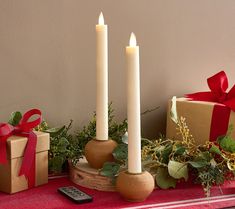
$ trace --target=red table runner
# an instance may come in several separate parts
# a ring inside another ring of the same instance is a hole
[[[85,188],[75,185],[80,189],[93,197],[93,202],[79,205],[72,202],[57,192],[58,187],[73,185],[67,178],[60,178],[58,179],[50,180],[47,185],[42,186],[25,191],[10,195],[2,193],[0,193],[0,209],[70,209],[74,208],[99,209],[119,208],[128,209],[159,208],[180,208],[184,209],[188,208],[192,209],[197,208],[219,208],[235,206],[235,182],[228,182],[220,188],[221,187],[214,187],[210,198],[205,198],[203,191],[200,185],[192,185],[188,186],[185,182],[177,185],[176,189],[164,190],[156,189],[145,202],[139,203],[132,203],[124,201],[117,192],[102,192]]]

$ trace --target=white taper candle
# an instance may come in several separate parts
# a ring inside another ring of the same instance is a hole
[[[140,88],[139,65],[139,46],[136,45],[136,38],[133,32],[130,38],[130,44],[126,48],[127,70],[127,101],[128,105],[127,109],[128,129],[128,172],[133,173],[142,173],[141,164],[141,132],[140,109]]]
[[[101,11],[99,18],[99,22],[97,26],[96,24],[96,76],[97,80],[96,89],[96,139],[99,140],[108,140],[108,32],[107,25],[104,24],[104,20],[102,12]]]

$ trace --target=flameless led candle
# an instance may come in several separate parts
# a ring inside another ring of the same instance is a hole
[[[129,46],[126,47],[127,70],[127,101],[128,105],[127,109],[128,127],[128,173],[142,173],[141,164],[141,132],[140,109],[140,89],[139,66],[139,46],[136,45],[136,38],[134,34],[135,33],[131,33]]]
[[[101,12],[99,17],[99,21],[97,26],[96,24],[96,76],[97,80],[96,89],[96,139],[99,140],[108,140],[108,39],[108,35],[107,25],[104,24],[104,20],[102,12]]]

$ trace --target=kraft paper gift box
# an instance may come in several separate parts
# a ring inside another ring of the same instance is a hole
[[[226,91],[228,88],[228,79],[226,74],[224,71],[220,71],[220,72],[212,76],[207,79],[207,83],[210,91],[201,92],[197,92],[192,94],[188,94],[185,96],[189,99],[184,98],[180,98],[176,100],[176,107],[178,115],[178,118],[182,116],[186,119],[186,122],[197,144],[203,144],[208,140],[212,141],[216,141],[218,137],[226,134],[228,129],[229,125],[235,125],[235,84],[227,93]],[[176,126],[170,117],[171,105],[170,102],[168,106],[167,123],[167,128],[166,132],[167,137],[173,138],[180,138],[177,134]],[[232,137],[235,138],[235,130],[232,131]]]
[[[215,141],[217,137],[226,133],[228,125],[231,124],[235,127],[235,112],[231,111],[226,111],[226,113],[220,113],[223,115],[219,115],[215,118],[213,123],[213,117],[214,109],[215,105],[220,106],[226,108],[223,104],[220,104],[212,102],[194,101],[190,101],[186,98],[177,98],[176,101],[177,112],[178,118],[182,116],[186,119],[187,125],[197,144],[205,144],[206,141]],[[181,137],[178,133],[177,135],[176,125],[171,119],[170,114],[172,101],[170,100],[168,105],[167,118],[167,122],[166,137],[171,138],[180,139]],[[231,136],[235,139],[235,131],[234,129]],[[223,129],[220,134],[221,128]],[[212,132],[218,132],[213,134]]]
[[[7,139],[7,156],[8,160],[7,164],[0,164],[0,191],[8,193],[13,193],[28,189],[28,182],[24,175],[18,176],[21,166],[23,157],[26,145],[28,139],[25,137],[16,136],[12,136]],[[34,132],[37,136],[36,156],[35,169],[35,186],[39,186],[48,182],[48,161],[49,139],[49,133],[38,132]]]

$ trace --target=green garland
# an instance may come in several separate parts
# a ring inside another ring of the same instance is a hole
[[[156,140],[142,139],[142,145],[145,144],[142,148],[142,164],[143,170],[147,170],[154,176],[156,184],[159,188],[164,189],[175,188],[176,184],[183,179],[184,181],[188,181],[189,179],[195,183],[201,184],[204,190],[206,196],[210,196],[210,190],[212,186],[223,184],[225,180],[234,180],[235,162],[235,141],[231,138],[232,127],[230,126],[226,135],[219,137],[216,142],[207,142],[203,145],[196,145],[195,141],[186,123],[186,119],[182,117],[178,119],[175,105],[173,104],[171,114],[172,119],[176,124],[176,128],[180,137],[180,140],[171,139],[161,136]],[[122,143],[114,150],[113,155],[115,159],[115,162],[106,162],[100,172],[103,175],[111,178],[115,180],[119,173],[121,171],[127,167],[127,146]]]
[[[48,168],[50,173],[56,174],[57,173],[61,173],[67,170],[67,160],[69,159],[80,158],[82,154],[82,149],[78,146],[77,147],[77,143],[76,139],[75,141],[73,136],[70,132],[72,125],[72,119],[69,124],[58,128],[50,128],[46,122],[44,120],[35,130],[44,132],[49,133],[50,133],[50,141],[49,160],[49,164]]]

